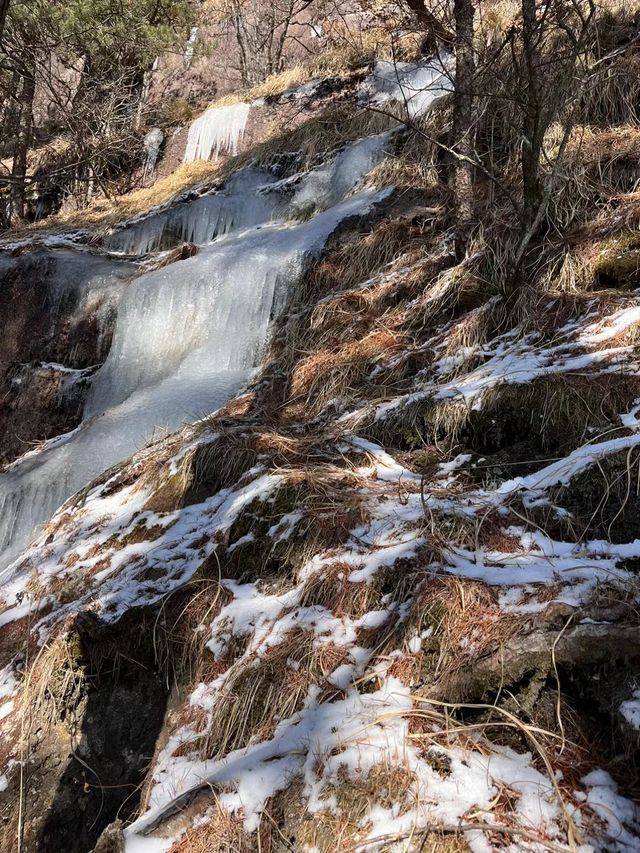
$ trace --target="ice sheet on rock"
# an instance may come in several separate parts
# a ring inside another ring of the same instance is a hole
[[[326,209],[346,196],[382,159],[385,146],[391,137],[386,133],[363,138],[347,146],[328,164],[312,171],[302,178],[291,202],[289,215],[297,216],[318,210]]]
[[[391,101],[395,101],[404,107],[409,118],[413,119],[425,115],[436,102],[453,90],[451,75],[452,58],[446,54],[441,57],[426,59],[417,64],[394,61],[376,61],[373,72],[360,86],[359,95],[361,102],[377,106],[381,106]]]
[[[279,200],[277,196],[258,191],[274,181],[273,175],[259,169],[242,169],[233,175],[221,190],[203,195],[194,200],[185,201],[137,221],[112,233],[105,242],[110,249],[130,255],[140,255],[166,248],[181,242],[188,242],[202,245],[211,241],[218,236],[227,234],[234,230],[247,229],[269,221],[275,215]]]
[[[316,254],[339,223],[350,216],[361,215],[385,195],[364,192],[299,225],[273,224],[220,239],[192,258],[142,276],[131,284],[120,307],[110,355],[93,380],[81,427],[13,465],[0,479],[0,569],[8,566],[32,538],[39,524],[49,518],[62,502],[104,470],[137,450],[155,431],[170,430],[215,411],[246,383],[265,339],[276,297],[301,275],[306,260]]]
[[[133,255],[141,255],[186,241],[200,245],[233,231],[250,228],[276,220],[296,218],[327,209],[340,201],[359,184],[365,175],[382,159],[390,135],[380,134],[358,140],[346,146],[324,165],[308,173],[277,181],[271,172],[253,168],[240,169],[219,189],[189,201],[185,201],[133,222],[113,232],[105,242],[111,250]]]
[[[128,282],[138,271],[135,264],[82,250],[67,248],[39,249],[17,257],[0,254],[0,278],[5,279],[9,276],[18,300],[31,297],[34,288],[39,321],[37,344],[39,357],[44,354],[52,361],[61,362],[68,366],[79,364],[76,348],[67,344],[70,328],[80,328],[92,319],[98,329],[94,357],[97,361],[106,354],[105,349],[109,331],[113,323],[120,297]]]
[[[209,160],[212,155],[229,154],[236,154],[243,137],[250,110],[250,103],[239,103],[233,105],[221,107],[211,107],[195,120],[190,126],[184,158],[185,163],[201,160]]]

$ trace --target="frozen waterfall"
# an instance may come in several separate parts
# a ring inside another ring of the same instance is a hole
[[[296,199],[313,200],[322,211],[306,222],[271,222],[222,236],[189,259],[140,276],[129,284],[119,304],[113,342],[107,359],[96,375],[87,401],[82,424],[73,432],[49,441],[43,448],[28,454],[9,467],[0,479],[0,569],[9,566],[24,550],[40,525],[70,496],[111,465],[130,455],[157,431],[170,430],[215,411],[244,386],[259,356],[278,297],[299,278],[307,259],[318,253],[341,220],[365,213],[383,194],[364,191],[340,201],[382,156],[384,137],[359,141],[342,152],[333,163],[310,175],[265,186],[265,209],[257,218],[279,211],[281,215],[296,209]],[[222,200],[217,216],[233,218]]]
[[[268,172],[250,168],[240,170],[229,179],[223,189],[173,206],[141,219],[113,233],[106,241],[106,245],[114,251],[139,255],[166,248],[184,241],[202,245],[231,231],[252,227],[270,220],[275,211],[277,198],[259,190],[267,186],[275,180]]]
[[[262,169],[246,168],[238,170],[223,187],[191,201],[185,201],[130,223],[112,233],[105,242],[111,250],[130,255],[140,255],[172,246],[184,241],[203,245],[217,237],[236,230],[249,228],[275,220],[297,218],[325,209],[341,200],[382,158],[388,133],[361,139],[343,149],[328,163],[308,173],[278,181],[272,173]]]
[[[223,153],[236,154],[243,137],[251,105],[243,102],[234,105],[219,107],[212,107],[207,110],[191,124],[189,131],[184,158],[184,162],[188,163],[197,160],[209,160],[213,153],[217,156]]]

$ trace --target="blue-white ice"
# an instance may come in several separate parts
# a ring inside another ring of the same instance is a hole
[[[446,53],[442,56],[423,60],[415,64],[396,61],[377,61],[373,71],[360,86],[359,97],[361,102],[380,107],[390,102],[400,104],[408,119],[415,119],[423,116],[443,97],[453,90],[452,73],[453,59]]]
[[[113,341],[107,359],[94,379],[80,427],[17,461],[0,478],[0,569],[9,566],[27,546],[39,527],[68,498],[103,471],[131,454],[153,435],[210,414],[236,394],[247,381],[258,360],[278,299],[298,280],[310,258],[320,252],[328,237],[345,218],[363,214],[382,196],[366,191],[344,198],[383,154],[384,137],[362,140],[338,156],[333,164],[276,191],[268,204],[282,215],[293,215],[301,197],[306,205],[313,202],[321,211],[303,223],[281,219],[224,235],[204,246],[196,256],[140,276],[128,285],[119,305]],[[219,216],[228,216],[222,201]],[[233,210],[238,200],[232,195]]]
[[[239,169],[221,188],[191,201],[180,203],[129,224],[110,235],[106,242],[109,249],[129,255],[141,255],[172,246],[184,241],[202,245],[221,235],[273,221],[286,220],[326,209],[346,196],[382,158],[386,139],[384,134],[364,138],[346,147],[326,164],[310,172],[280,181],[271,173],[263,169],[249,168]]]

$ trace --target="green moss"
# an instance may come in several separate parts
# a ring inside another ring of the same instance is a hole
[[[199,445],[184,461],[180,470],[161,479],[153,494],[145,505],[145,509],[157,512],[169,512],[202,502],[219,491],[236,483],[244,473],[254,465],[257,459],[257,454],[247,443],[243,434],[230,433],[220,436],[217,440]]]
[[[464,435],[472,449],[480,453],[494,453],[527,442],[533,452],[568,452],[594,436],[594,431],[610,428],[611,424],[619,422],[619,413],[627,410],[640,393],[640,380],[636,377],[608,374],[600,376],[556,375],[540,378],[526,385],[506,384],[498,388],[484,404],[481,410],[471,412],[469,423]]]
[[[628,290],[637,288],[640,284],[640,232],[634,231],[627,231],[610,238],[602,243],[593,266],[593,289],[605,289],[612,288]]]
[[[558,489],[552,499],[554,504],[566,508],[572,515],[575,532],[596,539],[606,539],[615,543],[631,542],[640,538],[640,496],[637,485],[640,474],[640,455],[637,451],[630,454],[625,452],[612,456],[589,468],[571,481],[569,486]]]

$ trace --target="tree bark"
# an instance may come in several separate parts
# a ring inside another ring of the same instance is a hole
[[[454,9],[456,34],[455,39],[456,70],[453,112],[452,149],[457,155],[453,164],[453,189],[455,202],[456,230],[455,251],[457,259],[462,259],[465,255],[473,225],[473,169],[472,160],[474,151],[473,124],[475,61],[473,42],[475,9],[473,0],[455,0]]]
[[[536,0],[522,0],[523,28],[522,32],[525,67],[525,101],[523,121],[523,143],[521,165],[523,185],[523,201],[522,228],[524,234],[531,227],[541,200],[541,191],[539,171],[544,136],[545,124],[542,114],[544,107],[541,96],[542,89],[540,52],[538,47],[539,35],[536,14]]]
[[[0,0],[0,42],[2,39],[6,20],[10,3],[10,0]]]
[[[11,212],[12,218],[24,219],[25,213],[25,198],[28,150],[31,144],[33,125],[33,103],[35,92],[35,72],[33,68],[24,70],[19,97],[19,111],[13,159],[11,197]]]

